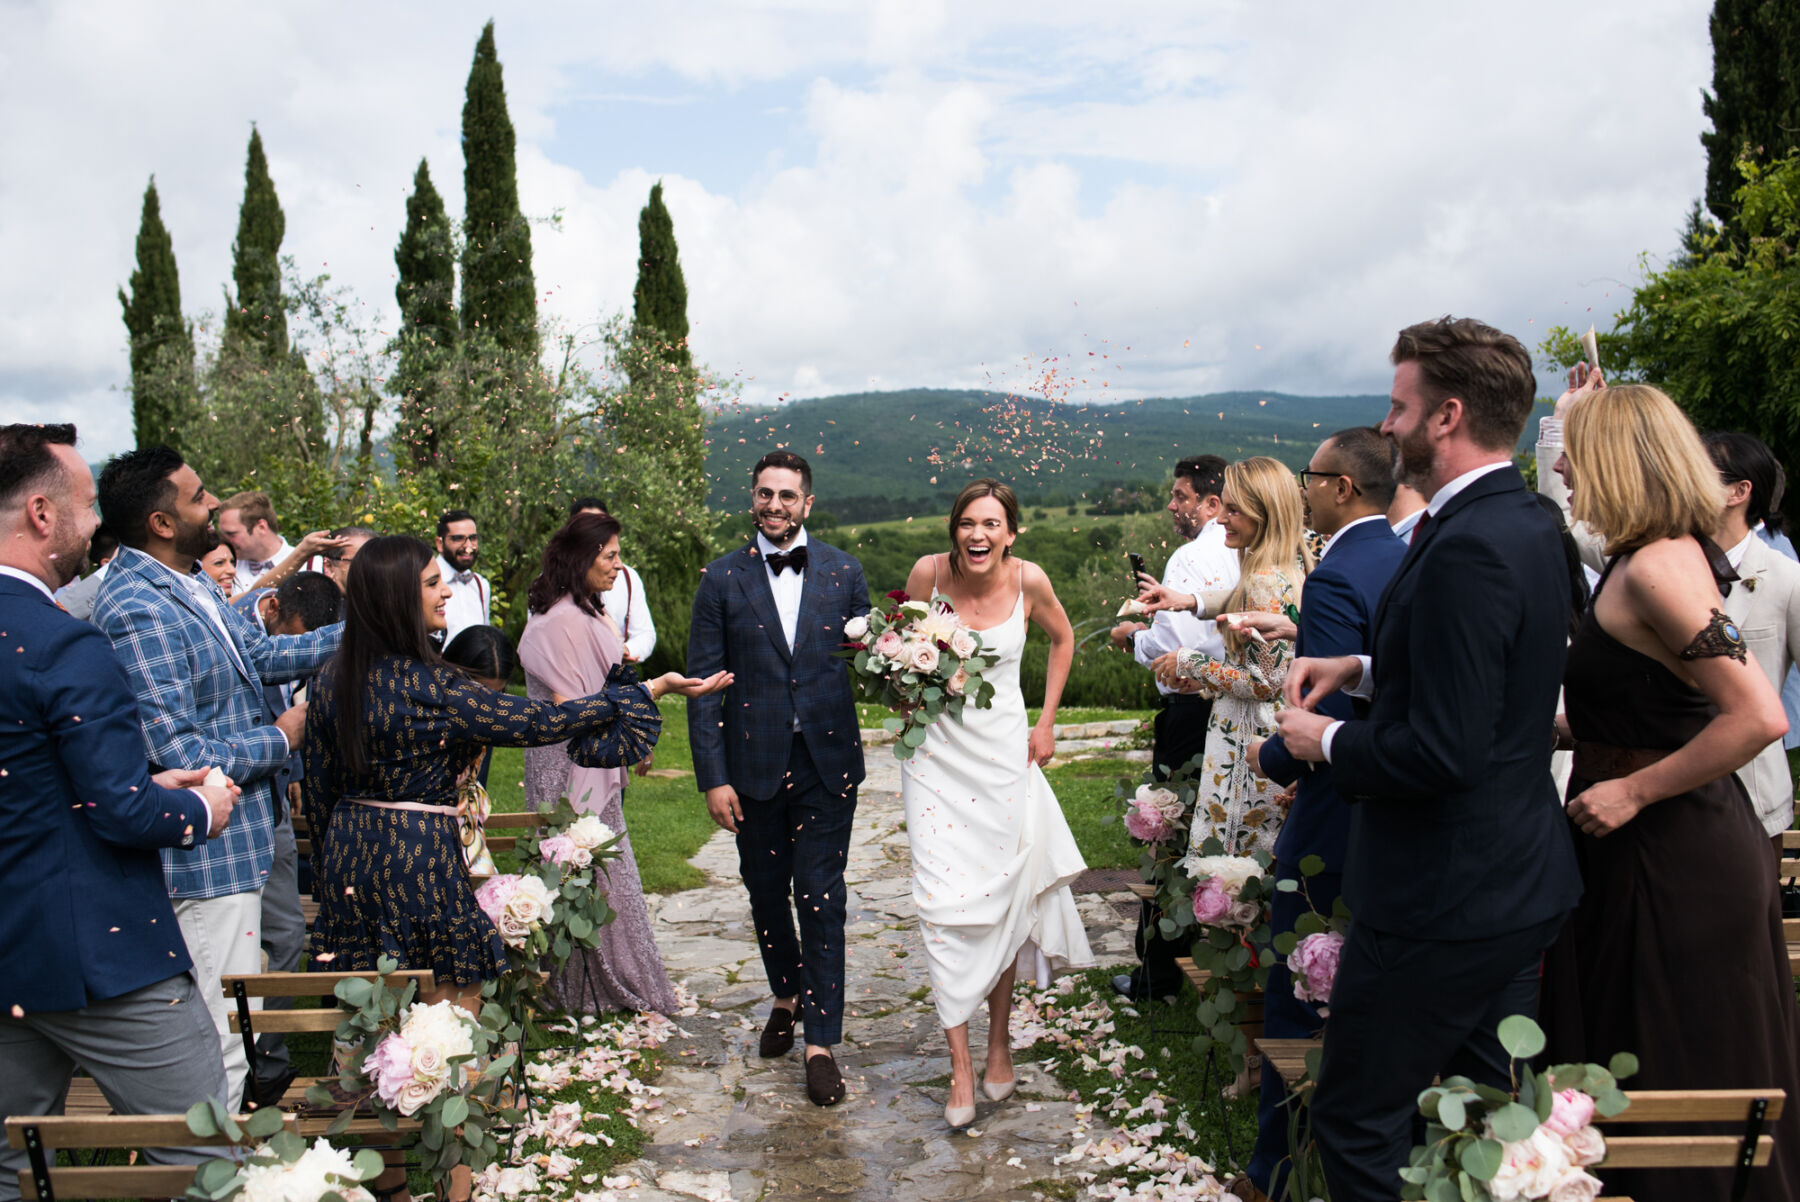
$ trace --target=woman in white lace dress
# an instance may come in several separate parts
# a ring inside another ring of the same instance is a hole
[[[1280,786],[1256,773],[1248,753],[1251,744],[1275,733],[1274,717],[1293,650],[1290,640],[1257,641],[1228,627],[1224,633],[1226,656],[1221,660],[1187,647],[1162,657],[1155,665],[1159,680],[1168,686],[1213,698],[1188,857],[1197,857],[1207,838],[1218,837],[1226,854],[1241,855],[1257,850],[1272,853],[1285,811],[1276,801]],[[1240,580],[1223,607],[1223,612],[1257,611],[1298,614],[1303,582],[1314,561],[1306,545],[1302,500],[1290,469],[1271,457],[1254,457],[1227,466],[1222,495],[1227,546],[1239,551]],[[1158,586],[1147,590],[1142,598],[1150,609],[1195,609],[1198,599]]]

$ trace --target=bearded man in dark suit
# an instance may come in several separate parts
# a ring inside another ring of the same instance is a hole
[[[1342,894],[1354,915],[1330,1001],[1331,1019],[1311,1114],[1335,1202],[1393,1200],[1410,1151],[1417,1095],[1436,1076],[1458,1074],[1504,1088],[1511,1068],[1495,1028],[1508,1014],[1535,1014],[1540,961],[1582,892],[1571,837],[1550,770],[1553,726],[1571,616],[1568,570],[1555,524],[1536,502],[1511,459],[1537,392],[1529,354],[1517,340],[1476,320],[1444,318],[1403,329],[1395,346],[1391,408],[1381,430],[1397,445],[1407,478],[1419,481],[1429,504],[1376,613],[1372,655],[1296,659],[1286,683],[1291,708],[1276,716],[1287,751],[1299,759],[1329,762],[1337,792],[1353,804]],[[1366,718],[1346,720],[1311,711],[1339,688],[1370,698]]]

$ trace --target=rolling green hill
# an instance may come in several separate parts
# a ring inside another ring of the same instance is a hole
[[[1031,505],[1086,505],[1121,485],[1160,484],[1175,461],[1185,455],[1213,453],[1232,459],[1267,453],[1301,467],[1322,435],[1350,425],[1378,423],[1387,411],[1387,398],[1378,396],[1302,397],[1273,393],[1240,392],[1102,404],[1080,404],[973,391],[910,390],[835,396],[717,413],[708,420],[708,473],[712,483],[711,505],[717,511],[740,509],[746,502],[749,468],[765,451],[787,447],[805,456],[812,465],[818,505],[843,521],[870,521],[916,513],[943,513],[962,484],[985,475],[1005,480]]]

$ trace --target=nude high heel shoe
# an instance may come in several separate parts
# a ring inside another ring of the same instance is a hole
[[[952,1130],[962,1130],[971,1125],[974,1120],[976,1111],[973,1105],[965,1107],[954,1107],[947,1104],[944,1111],[945,1121]]]
[[[996,1084],[988,1081],[984,1078],[981,1085],[982,1091],[989,1099],[995,1102],[1004,1101],[1014,1093],[1017,1083],[1016,1079],[1003,1083]]]

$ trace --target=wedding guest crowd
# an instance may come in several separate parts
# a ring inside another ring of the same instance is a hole
[[[1475,320],[1440,318],[1399,332],[1386,420],[1329,434],[1297,474],[1274,457],[1177,459],[1167,507],[1177,541],[1160,578],[1136,574],[1138,613],[1110,633],[1158,685],[1151,775],[1196,797],[1174,871],[1196,875],[1207,852],[1269,856],[1278,890],[1267,919],[1277,937],[1341,899],[1352,915],[1328,998],[1308,997],[1278,956],[1264,990],[1266,1036],[1325,1039],[1316,1085],[1304,1104],[1264,1065],[1255,1144],[1236,1195],[1282,1197],[1293,1129],[1313,1135],[1334,1200],[1392,1200],[1414,1139],[1419,1091],[1451,1074],[1507,1089],[1513,1070],[1496,1028],[1511,1013],[1539,1016],[1555,1062],[1637,1055],[1633,1089],[1780,1088],[1800,1097],[1800,1029],[1775,872],[1796,813],[1783,697],[1800,661],[1800,569],[1781,523],[1786,473],[1767,445],[1742,432],[1698,433],[1668,395],[1579,367],[1538,431],[1536,496],[1513,460],[1537,391],[1530,356],[1517,339]],[[350,525],[288,541],[267,493],[216,498],[179,452],[153,445],[114,456],[93,480],[70,426],[0,426],[0,596],[11,653],[0,663],[0,1014],[0,1116],[56,1111],[79,1068],[121,1113],[179,1113],[206,1097],[233,1107],[276,1102],[294,1076],[281,1036],[259,1034],[253,1060],[230,1028],[221,976],[320,964],[365,971],[383,955],[435,974],[426,999],[470,1007],[508,959],[474,887],[493,867],[480,834],[492,747],[524,747],[527,803],[568,801],[622,835],[607,881],[616,920],[552,982],[567,1011],[677,1011],[627,831],[628,768],[648,769],[668,693],[686,696],[697,783],[713,820],[735,835],[771,999],[758,1054],[783,1058],[805,1032],[796,1073],[816,1106],[844,1100],[846,862],[863,762],[843,647],[869,626],[870,588],[855,557],[810,536],[812,468],[791,450],[765,454],[750,474],[755,539],[708,565],[694,602],[688,671],[638,678],[657,641],[643,578],[623,561],[624,526],[597,496],[573,498],[530,583],[518,650],[498,628],[473,512],[444,511],[432,542]],[[967,1019],[985,1004],[993,1027],[979,1091],[997,1104],[1015,1089],[1006,1026],[1015,971],[1048,977],[1092,959],[1068,886],[1083,864],[1045,776],[1075,638],[1048,575],[1017,556],[1019,504],[1008,485],[981,479],[958,497],[945,551],[915,563],[907,591],[948,598],[994,660],[995,705],[931,728],[903,772],[914,898],[952,1068],[947,1123],[972,1123],[978,1094]],[[1151,1006],[1183,986],[1154,904],[1140,911],[1136,965],[1113,988]],[[1641,1199],[1725,1196],[1728,1169],[1614,1173],[1600,1166],[1608,1190]],[[1800,1107],[1773,1121],[1774,1159],[1753,1174],[1751,1198],[1800,1197]],[[1031,622],[1051,643],[1040,719],[1028,724],[1018,668]],[[310,823],[318,917],[307,932],[293,819]],[[14,1197],[22,1153],[0,1149],[0,1202]],[[151,1159],[179,1164],[202,1153],[152,1148]]]

